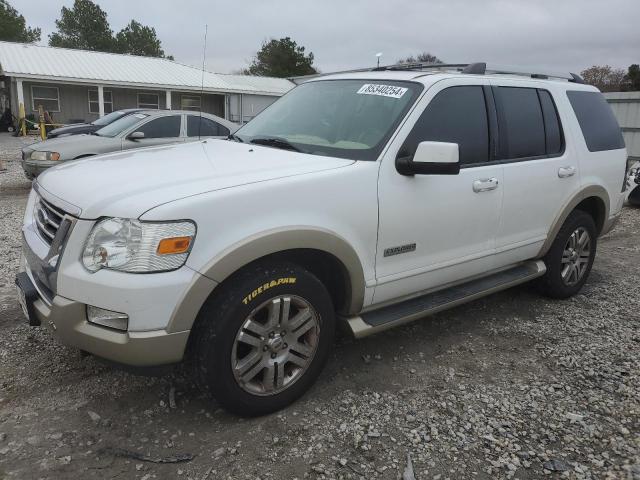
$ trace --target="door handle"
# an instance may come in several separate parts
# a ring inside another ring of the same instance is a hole
[[[497,188],[499,183],[497,178],[493,177],[491,178],[475,180],[473,183],[473,191],[477,193],[494,190]]]
[[[576,172],[576,168],[573,166],[568,166],[564,167],[560,167],[558,170],[558,177],[561,178],[565,178],[573,176]]]

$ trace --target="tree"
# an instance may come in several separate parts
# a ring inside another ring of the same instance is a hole
[[[5,0],[0,0],[0,40],[7,41],[31,43],[39,41],[41,37],[41,28],[27,28],[25,18]]]
[[[317,71],[313,66],[314,56],[312,52],[306,55],[304,46],[299,46],[289,36],[278,40],[274,39],[264,42],[250,65],[243,73],[252,75],[280,77],[287,77],[307,75],[317,73]]]
[[[165,57],[165,53],[161,47],[161,41],[157,38],[155,29],[141,24],[135,20],[131,20],[131,22],[117,34],[115,38],[116,50],[120,53],[126,53],[134,55],[156,57]]]
[[[581,72],[582,77],[586,83],[595,86],[600,90],[604,92],[619,91],[622,89],[625,82],[625,73],[623,69],[613,69],[610,65],[599,66],[595,65]]]
[[[411,56],[404,59],[399,60],[396,62],[400,64],[407,63],[423,63],[440,64],[444,63],[440,59],[433,55],[427,52],[423,52],[419,54],[418,53],[417,57]]]
[[[628,89],[634,91],[640,91],[640,65],[636,64],[633,64],[629,66],[625,79],[626,80]]]
[[[75,0],[72,8],[62,7],[61,12],[61,18],[55,21],[58,31],[49,36],[49,46],[110,52],[115,50],[115,44],[112,32],[109,25],[106,12],[90,0]]]

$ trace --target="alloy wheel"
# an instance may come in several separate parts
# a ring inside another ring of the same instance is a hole
[[[561,261],[562,265],[561,276],[564,283],[568,286],[572,286],[578,283],[584,276],[589,266],[591,253],[591,238],[587,230],[583,227],[578,227],[570,236],[567,241],[564,248]]]
[[[281,393],[298,380],[305,372],[312,362],[318,346],[320,330],[319,316],[309,302],[300,297],[291,295],[281,295],[265,301],[250,313],[238,330],[232,349],[232,367],[234,376],[240,387],[247,392],[254,395],[265,396]]]

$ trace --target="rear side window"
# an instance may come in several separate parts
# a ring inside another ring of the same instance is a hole
[[[145,138],[165,138],[180,137],[181,116],[175,115],[173,116],[165,116],[152,120],[135,130],[145,133]]]
[[[537,90],[533,88],[507,87],[497,87],[496,103],[500,120],[499,128],[502,145],[502,157],[510,159],[541,156],[546,155],[546,138],[542,110]]]
[[[592,152],[620,149],[625,147],[624,140],[619,126],[611,109],[602,94],[598,92],[582,91],[567,91],[567,95],[577,118],[587,145],[588,150]]]
[[[230,133],[229,129],[208,118],[204,117],[200,118],[199,116],[189,115],[187,118],[187,136],[192,137],[201,136],[205,137],[216,136],[226,136]]]
[[[419,143],[423,141],[435,141],[457,143],[459,147],[460,164],[468,164],[486,162],[489,158],[489,137],[486,104],[482,86],[458,86],[448,88],[437,94],[425,109],[413,128],[400,151],[398,156],[410,156],[414,154]]]

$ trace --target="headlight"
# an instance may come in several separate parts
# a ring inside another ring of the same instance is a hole
[[[115,218],[106,218],[97,222],[93,228],[86,242],[83,254],[83,264],[90,272],[95,272],[102,268],[107,268],[120,271],[140,273],[157,272],[177,269],[185,263],[191,248],[196,231],[195,223],[188,221],[164,222],[143,222],[135,219]]]
[[[40,151],[33,151],[30,157],[32,160],[43,161],[56,161],[60,159],[60,155],[58,152]]]

